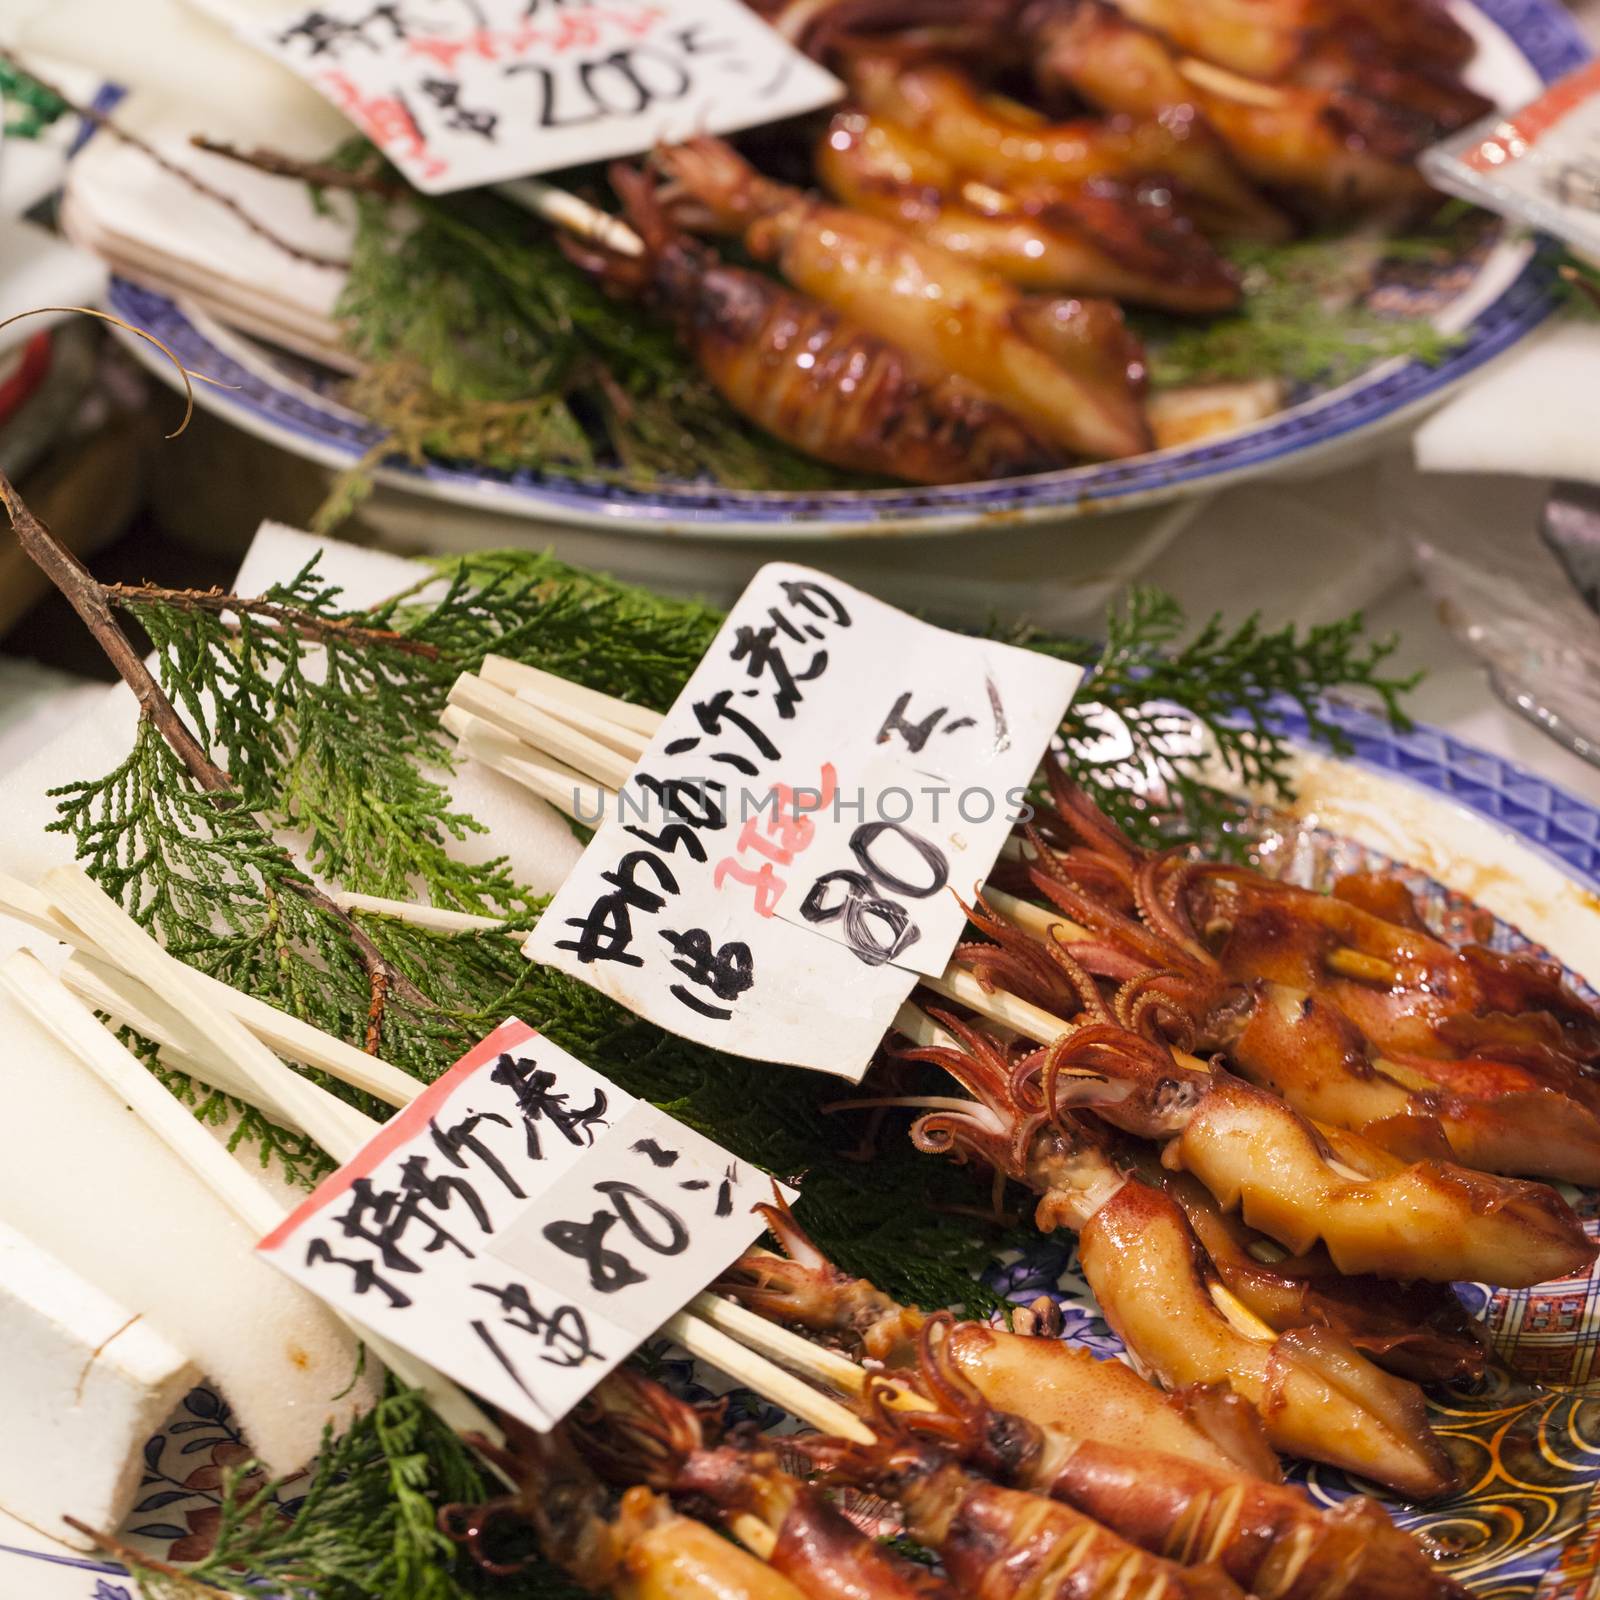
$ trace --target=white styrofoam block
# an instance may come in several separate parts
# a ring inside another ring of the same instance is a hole
[[[1600,378],[1600,324],[1563,320],[1516,348],[1419,427],[1414,442],[1416,462],[1423,471],[1494,473],[1600,483],[1600,451],[1596,451],[1591,397]]]
[[[173,1153],[72,1056],[13,1002],[0,995],[0,1026],[8,1045],[0,1064],[0,1125],[13,1133],[0,1172],[0,1218],[148,1321],[189,1357],[229,1400],[249,1444],[274,1474],[298,1470],[315,1455],[325,1423],[341,1428],[374,1401],[382,1371],[370,1356],[358,1378],[358,1342],[322,1303],[254,1255],[252,1236]],[[254,1152],[241,1151],[241,1162],[258,1171]]]
[[[191,1360],[155,1328],[16,1231],[0,1224],[0,1413],[5,1422],[5,1443],[0,1452],[0,1507],[41,1532],[84,1549],[92,1543],[62,1523],[67,1514],[95,1529],[117,1529],[134,1502],[143,1469],[143,1446],[201,1374]]]

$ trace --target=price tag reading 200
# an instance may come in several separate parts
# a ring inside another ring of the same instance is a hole
[[[859,1077],[919,973],[942,973],[965,922],[960,903],[985,876],[1024,805],[1026,789],[1082,675],[1071,664],[932,627],[818,571],[775,563],[755,575],[610,810],[594,818],[596,835],[524,948],[529,957],[564,969],[673,1032],[747,1056]]]

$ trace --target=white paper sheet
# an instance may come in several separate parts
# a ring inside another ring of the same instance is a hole
[[[639,152],[700,133],[723,133],[814,109],[840,96],[842,86],[736,0],[324,0],[267,23],[240,23],[239,36],[297,71],[381,147],[415,185],[426,192],[446,192]]]
[[[752,1207],[774,1195],[771,1180],[656,1108],[637,1100],[514,1018],[498,1028],[380,1131],[356,1158],[327,1180],[257,1249],[295,1281],[534,1428],[547,1429],[754,1241],[765,1225]]]
[[[735,607],[570,875],[524,948],[527,956],[573,974],[645,1017],[686,1037],[756,1059],[813,1067],[858,1080],[918,974],[941,974],[965,924],[961,903],[988,872],[1024,801],[1024,791],[1082,676],[1080,668],[1022,650],[933,628],[813,569],[775,562],[761,569]]]

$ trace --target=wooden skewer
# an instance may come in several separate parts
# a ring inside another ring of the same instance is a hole
[[[19,950],[0,968],[0,982],[30,1015],[62,1042],[156,1134],[217,1195],[253,1235],[266,1234],[283,1220],[280,1204],[225,1150],[29,951]],[[421,1390],[439,1417],[459,1433],[478,1432],[497,1442],[503,1438],[497,1426],[462,1390],[443,1375],[352,1321],[350,1326],[401,1381]]]
[[[620,789],[635,763],[599,741],[476,676],[463,673],[450,690],[448,703],[521,739],[563,763],[567,763],[611,789]]]
[[[442,932],[502,931],[507,938],[522,943],[529,937],[529,930],[509,929],[503,921],[488,916],[378,896],[333,890],[332,897],[341,908],[355,912],[387,917],[416,926]]]
[[[796,1416],[827,1433],[865,1444],[874,1443],[874,1435],[853,1413],[837,1401],[816,1390],[707,1321],[680,1310],[660,1330],[693,1355],[752,1388]]]
[[[598,721],[639,734],[648,741],[665,719],[660,712],[588,688],[541,669],[522,664],[496,654],[489,654],[484,658],[479,675],[486,681],[511,693],[530,691],[541,693],[553,702],[561,703],[588,721]]]
[[[590,204],[579,197],[539,179],[531,177],[506,181],[495,186],[498,192],[517,205],[620,254],[636,258],[644,254],[644,244],[637,234],[621,219]]]
[[[415,1088],[414,1080],[397,1068],[338,1040],[309,1024],[197,970],[184,967],[191,981],[205,992],[213,1004],[225,1008],[273,1050],[290,1059],[322,1070],[390,1104],[407,1104]],[[106,959],[94,940],[55,905],[47,894],[8,875],[0,874],[0,910],[74,947]]]
[[[590,820],[600,815],[609,791],[559,762],[535,760],[529,744],[457,706],[449,706],[440,719],[444,728],[457,738],[460,749],[471,758],[524,787],[568,817],[579,821],[582,795],[592,794],[595,800]]]

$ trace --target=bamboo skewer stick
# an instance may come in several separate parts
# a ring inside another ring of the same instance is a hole
[[[225,1008],[272,1049],[293,1060],[324,1070],[392,1105],[406,1104],[414,1088],[414,1080],[398,1069],[196,969],[184,968],[192,982],[206,993],[214,1005]],[[0,873],[0,911],[87,953],[106,958],[93,939],[55,906],[47,894],[8,875]]]
[[[529,930],[509,929],[504,922],[489,916],[360,893],[333,891],[332,896],[343,909],[357,913],[382,916],[423,928],[446,933],[471,932],[503,932],[507,938],[522,943],[529,937]]]
[[[479,675],[486,681],[511,693],[526,691],[538,692],[570,708],[572,713],[642,735],[647,742],[665,719],[662,713],[588,688],[549,672],[491,653],[485,657]]]
[[[498,192],[515,204],[579,235],[626,256],[637,257],[644,254],[644,244],[637,234],[621,219],[590,204],[579,197],[537,178],[528,177],[506,181],[494,186]]]
[[[30,952],[19,950],[0,969],[0,982],[34,1019],[61,1041],[191,1169],[255,1236],[269,1232],[283,1219],[280,1205],[185,1109]],[[498,1442],[501,1431],[464,1391],[429,1366],[351,1321],[350,1326],[403,1382],[422,1391],[437,1415],[459,1433],[479,1432]]]
[[[634,763],[606,745],[478,677],[463,673],[450,690],[449,704],[522,739],[561,762],[570,764],[612,790],[619,789],[626,781]]]
[[[875,1437],[856,1415],[837,1401],[821,1393],[705,1320],[681,1311],[662,1325],[661,1331],[693,1355],[752,1388],[796,1416],[827,1433],[868,1445]]]
[[[86,926],[125,963],[126,972],[80,952],[69,963],[73,978],[91,1000],[175,1051],[174,1066],[194,1067],[201,1080],[284,1116],[341,1162],[351,1159],[382,1125],[288,1068],[232,1019],[210,1009],[190,970],[176,962],[75,867],[46,874],[55,895],[76,926]],[[26,1005],[33,969],[47,978],[30,1010],[102,1076],[256,1233],[269,1232],[281,1219],[276,1203],[201,1128],[180,1104],[125,1051],[30,953],[17,953],[18,972],[6,969],[0,976]],[[801,1417],[831,1432],[860,1427],[853,1415],[700,1317],[679,1311],[662,1329],[687,1349]],[[166,1000],[149,982],[168,978],[177,1003]],[[129,1091],[130,1074],[139,1081],[136,1097]],[[413,1098],[424,1088],[412,1083]]]

